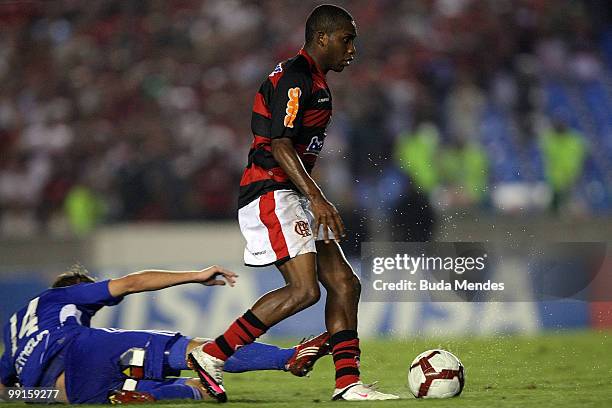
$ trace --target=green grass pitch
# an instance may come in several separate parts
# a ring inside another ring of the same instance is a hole
[[[365,382],[379,380],[380,390],[400,394],[402,400],[365,403],[330,402],[333,385],[333,370],[331,358],[326,357],[318,363],[310,378],[298,378],[282,372],[266,372],[235,374],[226,374],[225,380],[229,398],[228,407],[267,407],[288,408],[338,406],[415,407],[419,408],[434,407],[556,407],[612,407],[612,331],[587,331],[547,334],[534,337],[518,336],[499,336],[491,338],[368,340],[362,342],[362,375]],[[418,400],[412,397],[406,385],[408,365],[418,353],[430,348],[443,348],[456,354],[466,366],[466,384],[461,397],[445,400]],[[185,408],[203,404],[187,402],[157,403],[156,406],[174,406]],[[2,406],[21,405],[7,403]]]

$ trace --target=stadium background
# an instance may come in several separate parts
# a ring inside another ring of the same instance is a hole
[[[238,287],[209,290],[192,286],[174,288],[152,295],[134,296],[98,317],[97,324],[127,328],[174,329],[193,335],[214,335],[265,291],[281,284],[273,269],[249,270],[241,266],[242,242],[235,220],[237,186],[251,138],[249,126],[252,97],[261,82],[279,60],[292,56],[303,43],[303,20],[316,3],[296,1],[84,1],[0,2],[0,321],[6,322],[13,308],[47,286],[54,275],[78,260],[102,278],[149,267],[189,268],[218,263],[236,269],[242,277]],[[334,97],[334,118],[316,174],[330,200],[340,208],[351,233],[344,247],[353,259],[359,255],[359,242],[375,240],[526,242],[579,241],[610,241],[612,227],[612,35],[610,6],[604,1],[527,1],[414,0],[337,2],[348,7],[358,23],[357,61],[343,73],[328,76]],[[363,336],[468,335],[612,326],[610,303],[558,302],[549,304],[525,302],[501,304],[362,303],[360,330]],[[272,336],[297,337],[322,330],[322,302],[273,329]]]

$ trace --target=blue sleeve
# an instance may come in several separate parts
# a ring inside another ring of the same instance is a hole
[[[14,386],[18,382],[18,378],[14,367],[12,363],[9,355],[10,351],[10,345],[5,344],[5,350],[0,359],[0,382],[5,386],[10,387]]]
[[[111,306],[115,305],[122,301],[124,297],[114,297],[110,294],[109,287],[109,280],[99,282],[91,283],[84,283],[62,288],[51,289],[53,290],[55,296],[55,300],[64,303],[69,303],[78,305],[94,307]]]

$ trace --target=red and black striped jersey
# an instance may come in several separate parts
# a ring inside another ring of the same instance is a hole
[[[271,140],[277,138],[290,138],[297,153],[302,161],[307,172],[311,172],[323,145],[332,111],[331,94],[325,79],[325,75],[321,72],[312,58],[302,49],[295,57],[278,64],[261,86],[255,97],[253,108],[251,126],[254,137],[248,156],[248,163],[241,179],[238,208],[241,208],[260,196],[270,191],[282,189],[297,189],[273,157],[271,150]]]

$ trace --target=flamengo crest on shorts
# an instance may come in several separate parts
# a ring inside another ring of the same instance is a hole
[[[246,241],[246,247],[244,253],[244,264],[251,266],[266,266],[282,260],[286,260],[305,253],[316,252],[315,239],[312,233],[314,218],[307,199],[292,190],[277,190],[266,193],[247,205],[239,209],[239,222],[241,231]],[[316,240],[323,240],[322,228]],[[333,233],[328,229],[329,238],[334,239]]]
[[[295,232],[300,235],[300,236],[305,237],[312,235],[311,230],[309,224],[305,221],[301,221],[301,220],[295,222]]]

